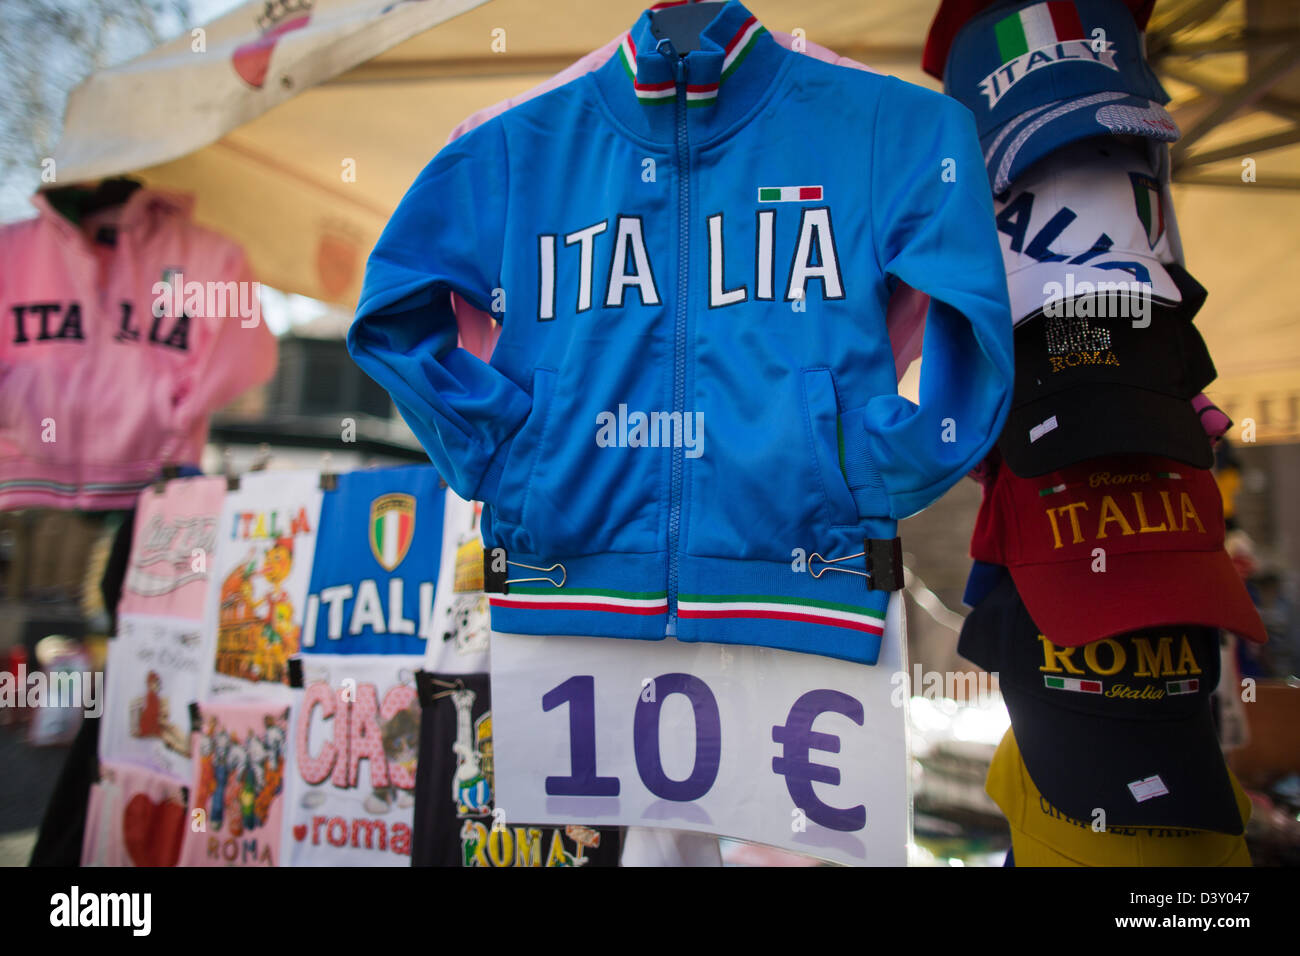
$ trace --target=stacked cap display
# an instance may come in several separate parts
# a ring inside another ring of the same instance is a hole
[[[1015,323],[1016,386],[1012,409],[998,447],[1009,466],[1021,476],[1034,476],[1099,455],[1155,453],[1204,469],[1213,463],[1206,423],[1193,403],[1217,373],[1193,320],[1206,298],[1206,291],[1174,258],[1168,241],[1166,193],[1144,151],[1121,142],[1093,139],[1066,146],[1023,176],[997,205],[997,220]]]
[[[1217,373],[1194,321],[1208,293],[1184,267],[1168,182],[1168,146],[1180,133],[1164,105],[1169,98],[1146,61],[1142,33],[1153,4],[1112,0],[983,3],[951,0],[940,7],[926,55],[947,47],[944,86],[974,113],[992,191],[1015,332],[1016,386],[1004,430],[980,473],[985,492],[972,541],[967,600],[975,606],[962,633],[961,654],[999,673],[1018,748],[996,774],[1019,865],[1105,861],[1108,853],[1140,865],[1160,865],[1164,843],[1141,841],[1074,844],[1022,806],[1047,805],[1085,826],[1101,808],[1110,826],[1240,835],[1243,818],[1216,739],[1207,696],[1218,681],[1218,629],[1263,642],[1263,623],[1225,549],[1222,501],[1212,474],[1212,435],[1226,427],[1202,393]],[[1241,859],[1240,846],[1192,838],[1176,844],[1203,866]]]

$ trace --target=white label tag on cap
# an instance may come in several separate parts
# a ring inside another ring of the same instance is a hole
[[[1030,443],[1034,443],[1044,435],[1056,429],[1058,425],[1056,416],[1053,416],[1043,422],[1031,428],[1029,432],[1029,439]]]
[[[1144,779],[1132,782],[1127,785],[1136,801],[1140,803],[1150,799],[1169,794],[1169,791],[1158,774]]]

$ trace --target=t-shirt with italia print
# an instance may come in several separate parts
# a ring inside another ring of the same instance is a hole
[[[488,674],[437,674],[423,671],[416,675],[421,709],[420,755],[417,766],[413,866],[484,867],[617,866],[621,855],[621,830],[583,826],[518,823],[495,811],[492,723]]]

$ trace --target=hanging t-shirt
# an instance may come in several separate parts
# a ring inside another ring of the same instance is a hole
[[[191,775],[188,705],[206,690],[212,659],[211,643],[203,640],[199,623],[173,618],[125,616],[120,620],[117,637],[109,643],[104,716],[100,728],[99,755],[106,760],[128,760],[186,780]]]
[[[420,716],[414,681],[421,657],[390,655],[309,656],[302,659],[303,685],[292,708],[290,730],[296,765],[287,787],[282,859],[285,866],[410,866]]]
[[[193,776],[189,794],[190,801],[181,860],[186,866],[278,866],[283,814],[284,779],[290,771],[291,748],[287,746],[290,708],[274,701],[232,699],[197,703],[197,726],[192,745]]]
[[[336,489],[324,492],[316,557],[306,604],[301,650],[305,654],[424,654],[428,640],[438,632],[435,597],[442,541],[445,486],[431,465],[349,473],[339,476]]]
[[[619,828],[603,829],[582,825],[539,825],[516,822],[495,807],[491,704],[487,674],[437,674],[422,671],[417,676],[421,709],[420,755],[417,771],[413,865],[483,867],[618,866],[621,840]]]
[[[242,477],[238,488],[227,493],[217,528],[217,543],[207,603],[207,628],[217,636],[211,692],[247,692],[255,688],[284,687],[283,699],[288,703],[288,659],[300,651],[303,619],[316,545],[321,506],[320,475],[316,471],[258,472]]]
[[[483,587],[483,548],[479,527],[483,504],[464,500],[448,489],[445,499],[446,503],[435,609],[435,627],[427,644],[425,669],[441,673],[487,673],[490,630],[490,608]]]
[[[104,759],[132,761],[186,780],[191,776],[188,705],[206,694],[211,678],[214,632],[202,628],[210,568],[215,549],[216,526],[227,487],[223,478],[199,477],[169,481],[161,491],[152,486],[140,492],[133,541],[123,581],[117,637],[108,645],[107,698],[100,731],[99,754]]]
[[[82,866],[174,866],[178,863],[185,826],[187,795],[181,780],[121,762],[101,761],[98,781],[90,787],[81,861]]]
[[[200,476],[171,480],[161,487],[151,486],[142,491],[138,500],[131,552],[123,582],[118,615],[128,614],[173,617],[196,622],[202,619],[208,579],[208,567],[215,549],[217,523],[226,491],[226,481],[221,477]]]

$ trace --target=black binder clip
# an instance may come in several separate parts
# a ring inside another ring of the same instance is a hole
[[[563,587],[567,578],[567,571],[562,563],[555,563],[548,567],[534,566],[508,560],[505,549],[500,547],[484,549],[484,589],[485,593],[508,594],[510,583],[545,582],[558,589]],[[509,567],[514,567],[541,572],[543,576],[519,578],[508,578]],[[558,582],[546,575],[558,569],[562,574]]]
[[[418,699],[421,705],[422,709],[434,706],[438,700],[465,689],[463,678],[455,677],[450,680],[440,678],[433,672],[418,670],[415,674],[415,679]]]
[[[901,546],[901,538],[897,537],[891,539],[864,539],[869,590],[898,591],[904,587],[904,569]]]
[[[319,479],[319,488],[324,492],[331,492],[337,490],[338,484],[338,474],[332,470],[332,455],[328,452],[324,452],[322,458]]]
[[[303,686],[303,664],[300,657],[295,656],[288,659],[288,686],[294,689],[301,689]]]
[[[173,464],[167,464],[162,467],[160,477],[153,485],[152,487],[155,494],[160,494],[165,490],[167,483],[180,477],[180,469],[179,465]]]
[[[890,539],[864,539],[864,551],[838,558],[828,559],[815,552],[808,559],[808,570],[814,578],[820,578],[827,570],[858,575],[865,578],[868,590],[898,591],[903,588],[903,564],[900,537]],[[840,563],[864,557],[865,570],[835,566]],[[823,566],[814,571],[813,560],[820,561]]]

